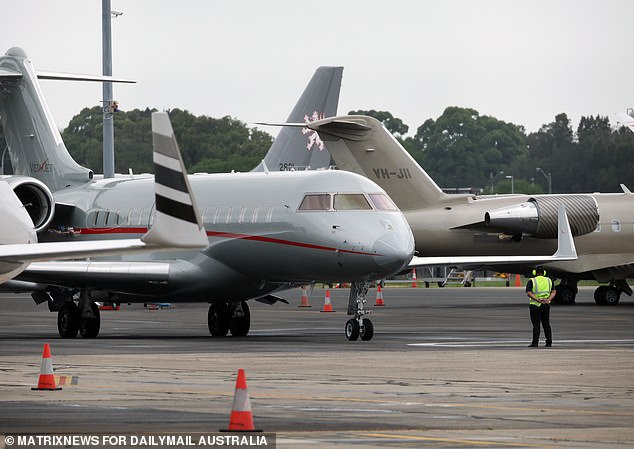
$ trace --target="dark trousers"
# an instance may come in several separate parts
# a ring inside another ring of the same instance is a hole
[[[546,343],[552,343],[552,333],[549,320],[550,308],[550,304],[543,304],[540,306],[530,304],[529,307],[531,320],[533,328],[533,334],[532,343],[538,343],[540,335],[540,322],[543,327],[546,339]]]

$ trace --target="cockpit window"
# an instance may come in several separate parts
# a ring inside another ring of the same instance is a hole
[[[372,202],[377,210],[388,211],[397,211],[398,209],[391,199],[385,194],[379,193],[381,194],[371,194],[369,195]]]
[[[335,194],[334,199],[334,209],[338,211],[345,210],[371,210],[372,208],[365,196],[362,194]]]
[[[304,197],[299,207],[299,210],[310,211],[327,211],[331,209],[331,194],[308,194],[304,196]]]

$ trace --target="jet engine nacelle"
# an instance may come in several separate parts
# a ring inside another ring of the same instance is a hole
[[[538,196],[531,198],[526,202],[492,210],[485,213],[484,219],[487,226],[497,231],[515,235],[528,234],[544,239],[557,238],[557,225],[558,209],[561,205],[565,206],[573,237],[594,232],[599,222],[599,214],[597,202],[591,195],[549,195],[547,196]]]
[[[0,178],[7,182],[15,194],[24,206],[30,217],[33,222],[35,231],[39,234],[47,229],[53,218],[55,209],[55,202],[52,194],[49,188],[42,182],[35,178],[23,176],[4,176]]]

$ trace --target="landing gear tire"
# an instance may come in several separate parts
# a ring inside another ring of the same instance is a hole
[[[346,338],[350,341],[355,341],[359,338],[360,332],[360,326],[357,319],[349,319],[346,323],[345,328],[345,332]]]
[[[597,288],[594,293],[594,297],[596,305],[607,306],[614,306],[619,303],[620,299],[621,292],[614,286],[602,285]]]
[[[360,328],[360,337],[362,341],[368,341],[372,339],[374,333],[373,324],[371,320],[369,319],[364,318],[363,320],[362,318],[362,324]]]
[[[80,335],[84,338],[94,338],[98,336],[100,328],[100,312],[98,307],[95,303],[91,303],[91,307],[93,315],[92,317],[80,317],[79,326],[79,331]]]
[[[208,328],[211,335],[217,337],[226,336],[229,329],[229,318],[227,305],[223,303],[211,303],[208,312]]]
[[[605,303],[603,304],[610,306],[614,306],[618,304],[620,300],[620,291],[616,288],[612,286],[610,286],[605,290],[604,299]]]
[[[596,304],[601,306],[606,305],[605,291],[610,287],[605,285],[600,285],[594,292],[594,299]]]
[[[80,315],[78,306],[73,302],[67,302],[63,304],[58,313],[58,317],[57,322],[59,335],[63,338],[75,338],[78,334],[80,323]]]
[[[567,285],[560,285],[556,287],[557,293],[555,298],[555,302],[560,304],[567,305],[571,305],[575,303],[576,297],[577,292],[575,287]]]
[[[236,309],[233,314],[230,321],[229,329],[233,337],[234,336],[242,337],[247,335],[250,329],[250,311],[248,306],[246,302],[242,301]],[[241,307],[242,311],[236,310]]]

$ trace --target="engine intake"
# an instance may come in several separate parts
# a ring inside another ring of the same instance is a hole
[[[30,217],[33,222],[35,231],[39,234],[47,229],[53,218],[55,209],[55,202],[52,193],[44,183],[34,178],[18,176],[7,176],[2,178],[6,182],[10,185],[15,194],[24,206]]]
[[[547,196],[538,196],[531,198],[526,202],[489,211],[485,213],[485,221],[486,225],[499,231],[511,234],[530,234],[543,239],[557,238],[558,207],[562,205],[565,207],[573,237],[594,232],[599,222],[599,214],[597,202],[591,195],[549,195]]]

